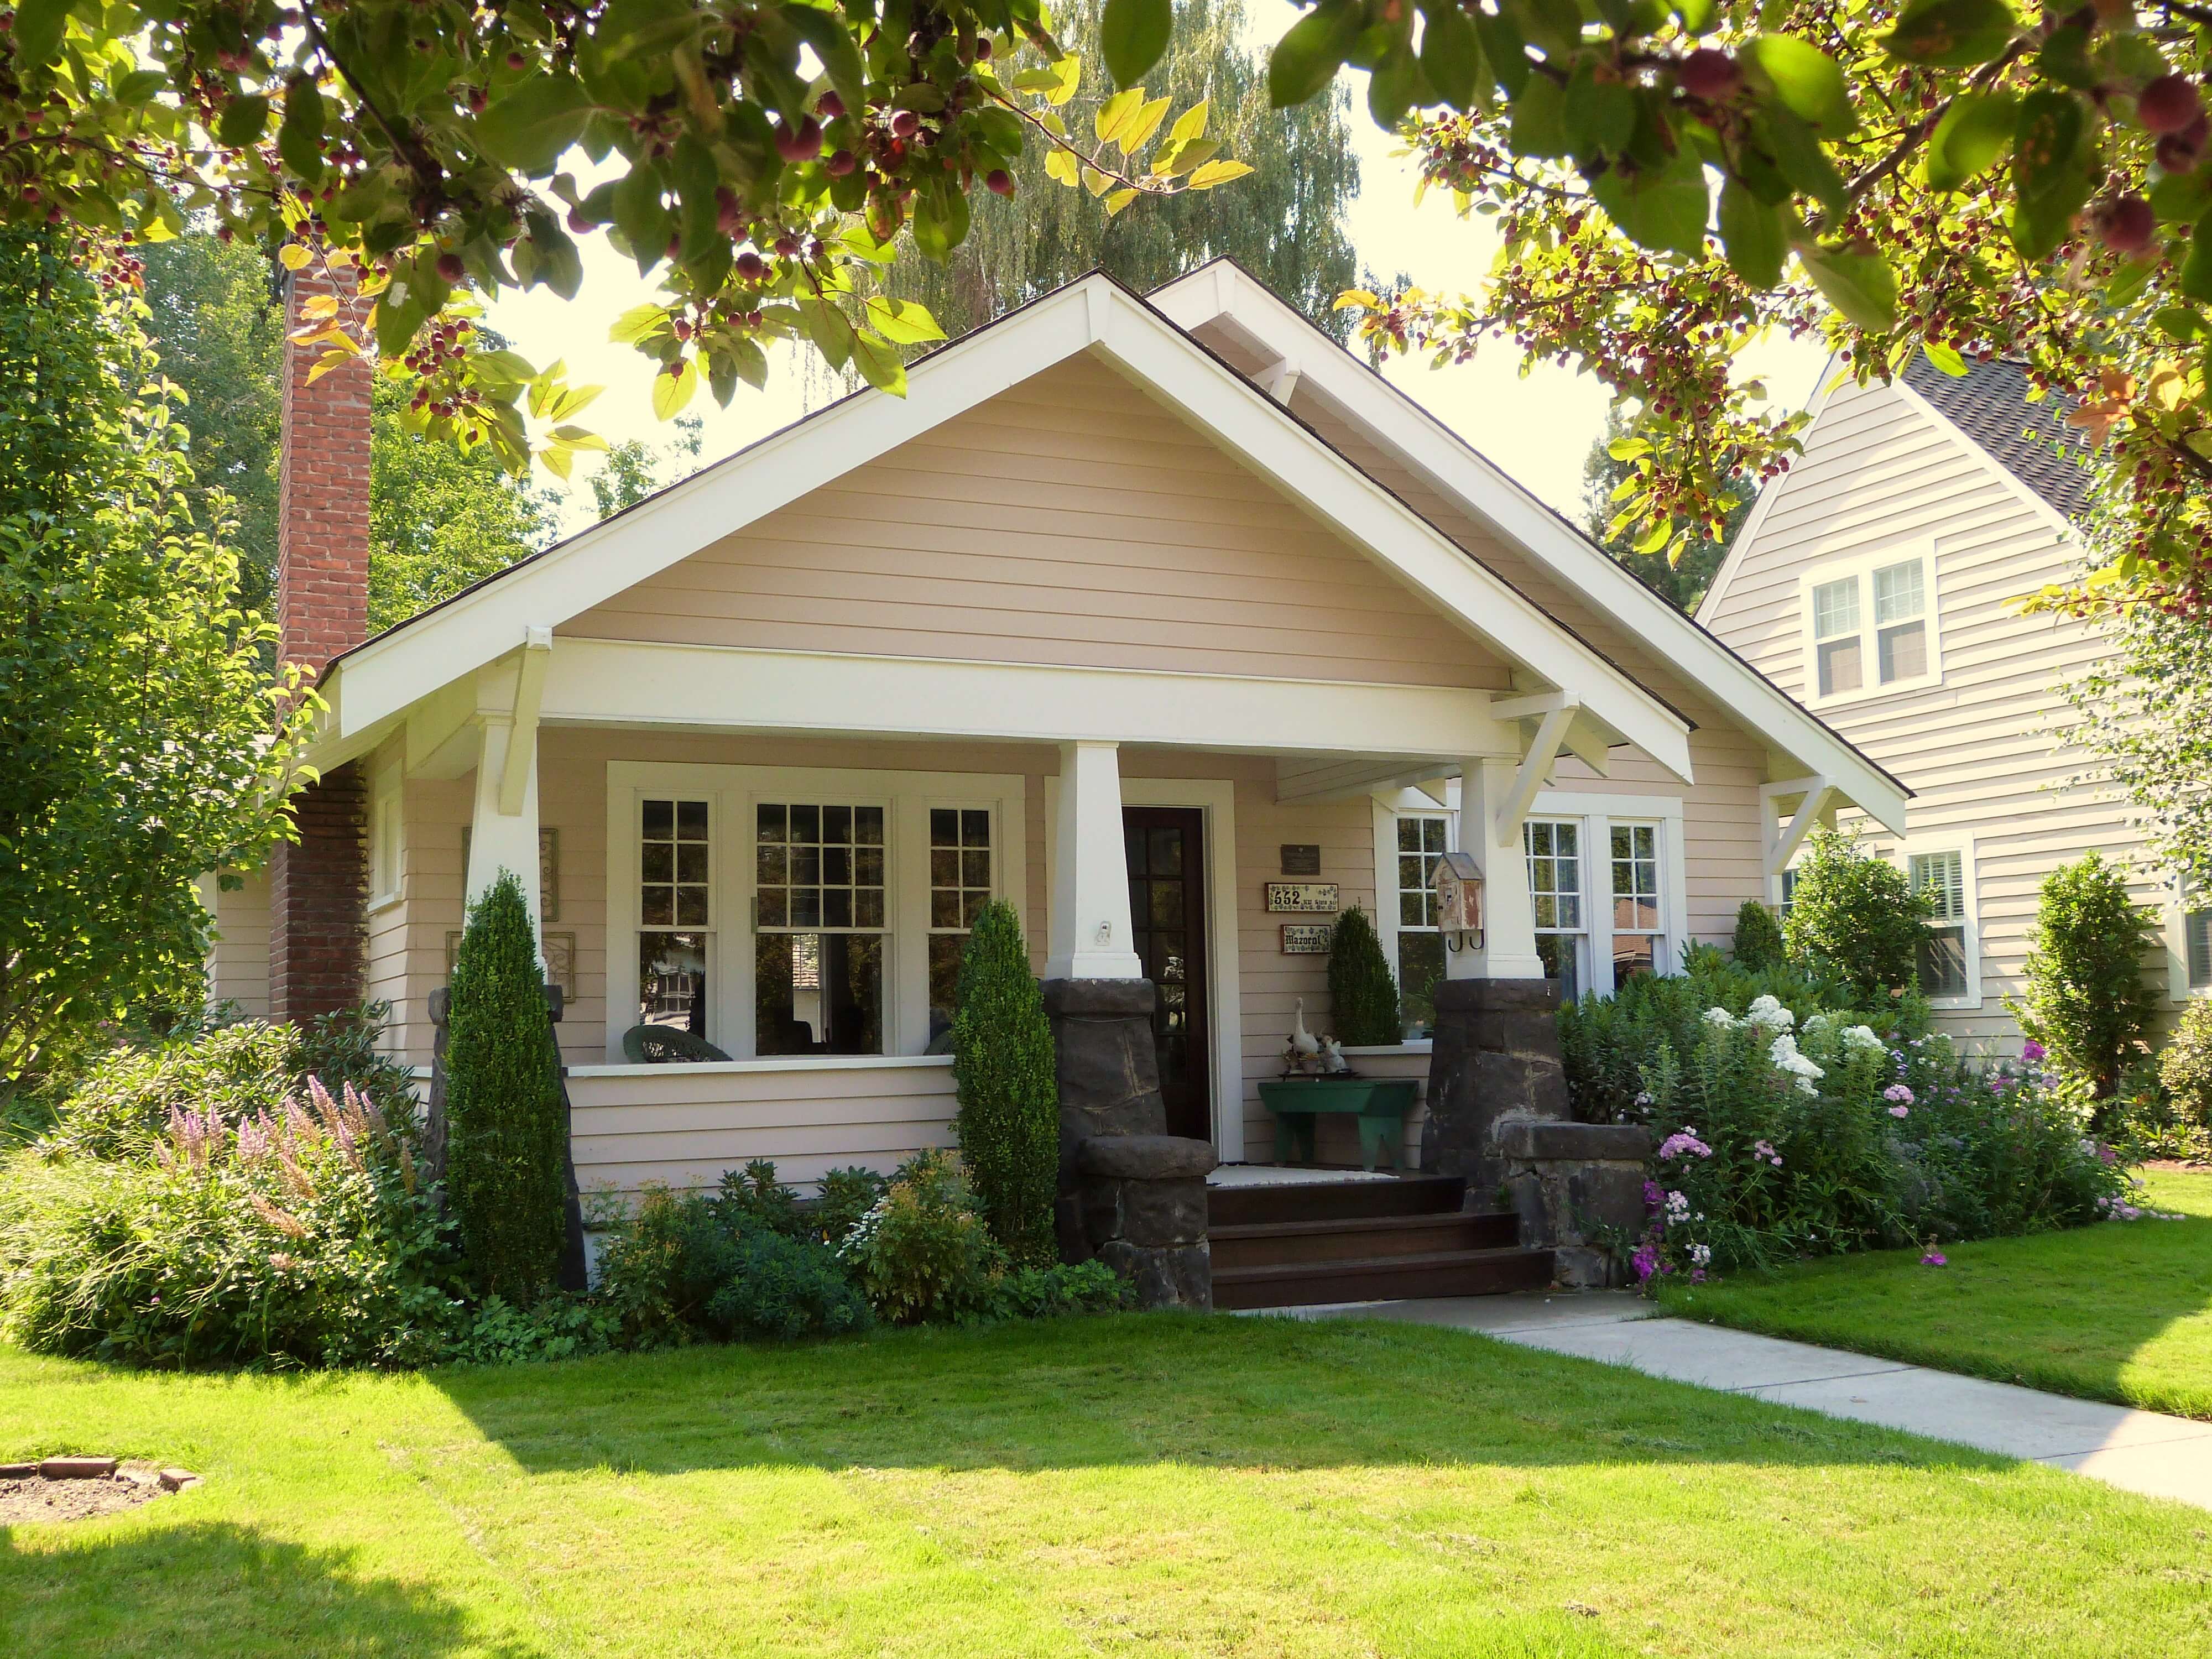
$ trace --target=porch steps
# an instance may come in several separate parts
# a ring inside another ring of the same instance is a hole
[[[1208,1195],[1215,1304],[1226,1310],[1330,1303],[1499,1293],[1547,1285],[1554,1275],[1552,1251],[1518,1248],[1516,1218],[1508,1212],[1466,1211],[1464,1182],[1455,1177],[1416,1176],[1391,1181],[1342,1181],[1291,1185],[1215,1188]]]

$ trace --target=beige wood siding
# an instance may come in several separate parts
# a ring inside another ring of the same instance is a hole
[[[211,1004],[232,1003],[248,1018],[267,1018],[270,1010],[270,902],[268,875],[265,869],[243,874],[238,890],[214,891],[214,939],[208,957],[209,996]]]
[[[1705,614],[1709,626],[1795,696],[1805,697],[1802,579],[1814,567],[1934,540],[1935,614],[1943,673],[1936,684],[1821,708],[1815,712],[1914,790],[1907,825],[1913,851],[1972,844],[1982,968],[1980,1007],[1941,1012],[1942,1026],[1978,1044],[2016,1049],[2019,1033],[2003,1000],[2020,992],[2041,880],[2094,848],[2127,861],[2141,845],[2124,805],[2107,788],[2080,781],[2087,758],[2062,740],[2067,707],[2057,690],[2104,654],[2095,632],[2075,622],[2019,614],[2018,599],[2072,572],[2080,551],[1994,460],[1899,389],[1845,387],[1830,398],[1808,436],[1806,454],[1784,481]],[[2143,902],[2163,902],[2164,884],[2147,871],[2137,884]],[[1896,856],[1898,839],[1869,825],[1870,848]]]
[[[1150,401],[1097,361],[1085,356],[1050,369],[562,625],[562,635],[969,659],[1497,688],[1508,684],[1502,665],[1457,626],[1181,420]]]

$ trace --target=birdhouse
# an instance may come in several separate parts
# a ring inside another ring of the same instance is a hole
[[[1462,850],[1444,853],[1438,860],[1432,876],[1432,887],[1436,901],[1436,923],[1449,945],[1455,949],[1482,947],[1482,872],[1470,854]]]

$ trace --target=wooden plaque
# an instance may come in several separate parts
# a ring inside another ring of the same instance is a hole
[[[1273,882],[1266,884],[1266,902],[1267,910],[1273,913],[1334,913],[1339,908],[1339,886],[1335,884],[1293,882]]]
[[[1320,847],[1316,844],[1281,844],[1280,848],[1280,874],[1288,877],[1312,877],[1320,874]]]

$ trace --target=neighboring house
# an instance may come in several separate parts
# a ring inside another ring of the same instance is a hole
[[[1317,883],[1373,911],[1407,976],[1534,981],[1550,965],[1579,988],[1674,964],[1692,939],[1720,939],[1789,853],[1788,823],[1809,793],[1901,825],[1906,793],[1894,781],[1237,268],[1216,263],[1144,299],[1093,274],[915,362],[908,398],[854,395],[371,641],[343,603],[367,556],[345,419],[364,392],[343,370],[289,388],[286,520],[284,654],[319,665],[327,702],[297,844],[220,904],[215,993],[284,1017],[368,994],[391,1001],[398,1052],[428,1062],[428,997],[444,982],[469,896],[507,867],[522,875],[568,1008],[559,1030],[585,1186],[704,1183],[751,1158],[773,1158],[790,1180],[948,1143],[954,1091],[944,1038],[963,932],[987,896],[1017,905],[1046,978],[1152,980],[1169,1127],[1241,1161],[1273,1145],[1256,1084],[1276,1074],[1296,1013],[1327,1031],[1326,959],[1307,947],[1332,910],[1285,909],[1269,883]],[[1425,897],[1438,855],[1463,845],[1486,872],[1484,933],[1448,952]],[[625,1034],[653,1023],[684,1028],[733,1058],[683,1066],[631,1063]],[[1368,1071],[1425,1075],[1427,1042],[1361,1054]],[[1350,1158],[1350,1125],[1321,1156]]]
[[[2115,790],[2080,781],[2091,760],[2062,739],[2069,713],[2057,687],[2098,663],[2107,647],[2087,624],[2019,610],[2021,597],[2078,573],[2087,474],[2054,447],[2058,407],[2028,404],[2024,370],[2001,360],[1952,378],[1917,356],[1890,386],[1842,386],[1817,397],[1802,459],[1762,493],[1698,613],[1701,621],[1762,672],[1908,785],[1914,795],[1902,837],[1871,825],[1870,847],[1936,896],[1938,912],[1922,953],[1921,978],[1946,1029],[1976,1045],[2016,1051],[2021,1034],[2004,1000],[2021,992],[2041,881],[2055,868],[2094,849],[2133,865],[2142,841]],[[2169,882],[2139,868],[2137,895],[2166,915],[2169,960],[2160,968],[2175,1004],[2212,981],[2212,917],[2185,915]],[[1787,903],[1786,871],[1770,896]]]

